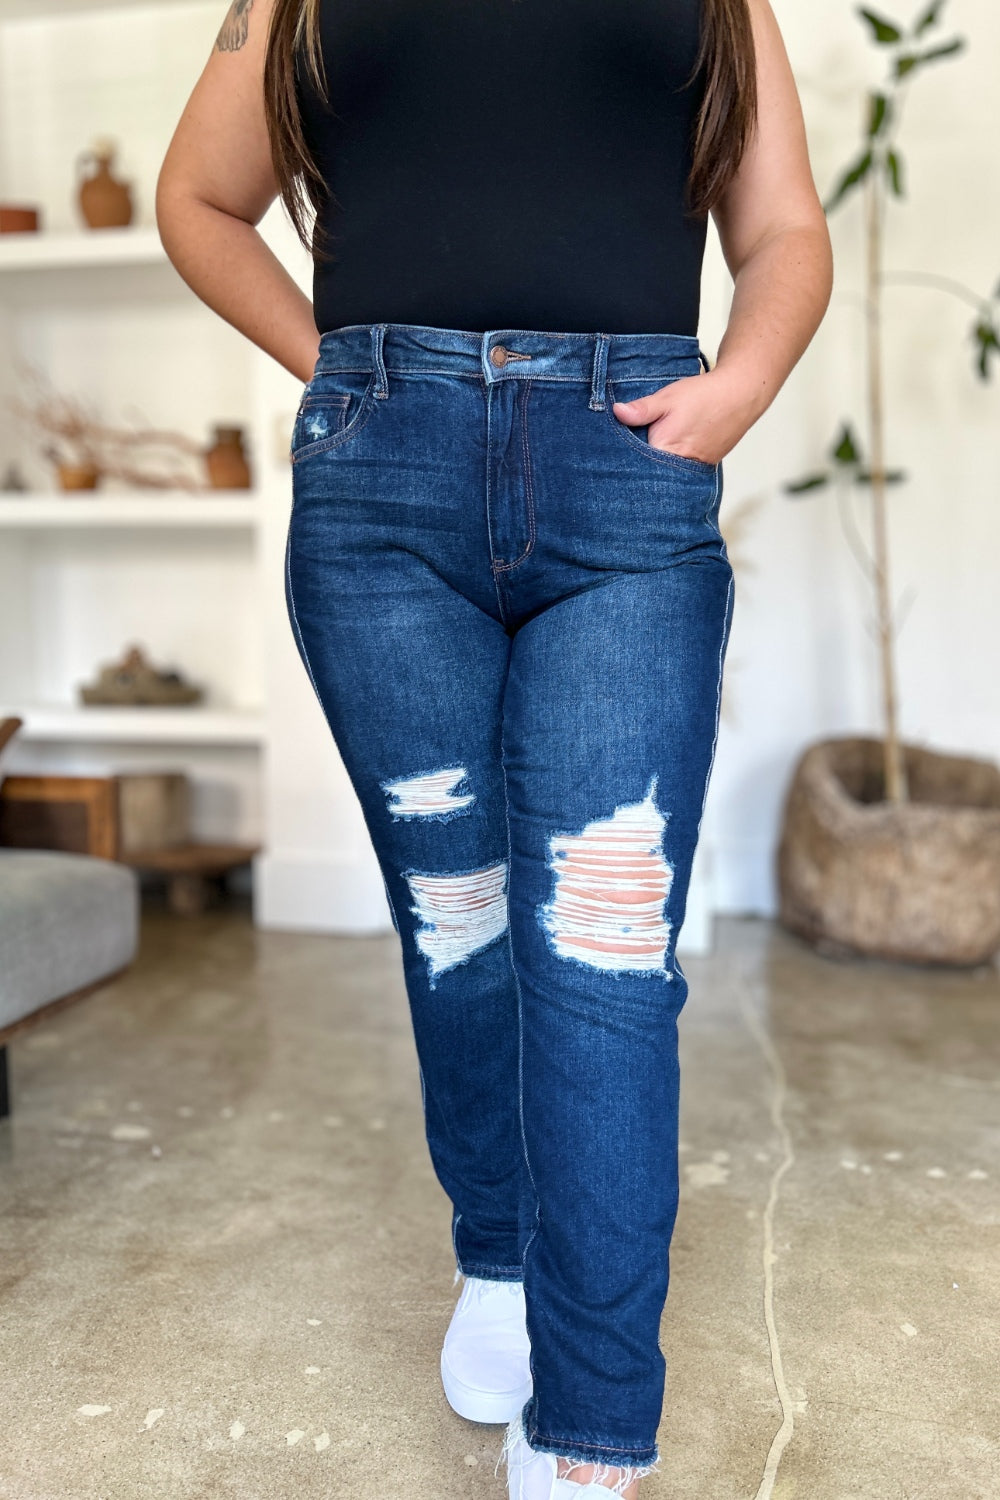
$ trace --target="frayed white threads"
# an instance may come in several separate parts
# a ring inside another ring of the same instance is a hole
[[[467,770],[462,767],[453,767],[424,775],[381,783],[382,790],[387,794],[389,814],[396,819],[423,818],[446,818],[467,810],[477,800],[472,792],[457,789],[468,784]]]
[[[659,1470],[662,1461],[659,1457],[648,1465],[611,1466],[602,1462],[572,1460],[566,1474],[558,1476],[552,1493],[562,1500],[563,1495],[575,1497],[577,1493],[582,1497],[612,1495],[623,1496],[631,1484]],[[493,1473],[498,1474],[501,1462],[506,1464],[509,1477],[517,1474],[528,1465],[540,1461],[547,1464],[551,1475],[555,1475],[558,1465],[558,1457],[531,1448],[523,1432],[523,1416],[519,1413],[507,1426],[501,1450]],[[585,1482],[570,1479],[573,1470],[588,1467],[593,1464],[593,1476]],[[604,1483],[613,1475],[617,1476],[612,1484]],[[517,1493],[511,1485],[511,1494]]]
[[[600,1463],[595,1463],[592,1477],[586,1481],[571,1481],[585,1496],[589,1493],[623,1496],[630,1485],[657,1470],[660,1464],[659,1459],[653,1464],[642,1466],[611,1466]],[[575,1468],[582,1468],[588,1466],[573,1462],[563,1475],[559,1476],[560,1480],[568,1480]],[[606,1482],[614,1474],[618,1476],[612,1484]]]
[[[426,959],[432,978],[466,961],[505,933],[508,919],[506,890],[507,866],[504,862],[468,874],[441,876],[410,874],[406,876],[415,903],[411,910],[423,924],[416,932],[417,946]]]
[[[519,1443],[521,1435],[521,1415],[519,1414],[507,1424],[501,1449],[495,1466],[494,1475],[498,1476],[501,1463],[505,1464],[509,1474],[513,1472],[524,1463],[524,1459],[519,1453]]]
[[[550,841],[550,865],[556,877],[552,899],[542,910],[542,920],[556,954],[605,971],[663,972],[672,928],[663,915],[674,872],[663,856],[663,834],[667,822],[654,803],[655,778],[644,801],[617,808],[610,818],[592,821],[578,835],[554,836]]]

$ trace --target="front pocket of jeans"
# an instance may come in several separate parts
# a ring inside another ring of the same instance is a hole
[[[293,465],[343,445],[352,439],[368,420],[373,406],[374,372],[362,371],[326,371],[315,374],[305,388],[294,422],[289,453]]]
[[[648,382],[648,389],[632,389],[647,383],[634,381],[616,382],[609,379],[606,383],[605,398],[606,416],[621,439],[651,462],[681,471],[698,478],[714,478],[718,466],[703,461],[662,449],[650,444],[646,435],[648,426],[631,427],[614,415],[613,402],[634,400],[651,395],[684,376],[665,380]]]

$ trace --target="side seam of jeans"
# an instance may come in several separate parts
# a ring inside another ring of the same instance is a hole
[[[715,719],[712,747],[704,784],[701,808],[695,834],[695,851],[700,839],[700,834],[715,758],[720,724],[723,671],[726,649],[731,627],[734,586],[734,577],[730,564],[730,575],[723,618],[723,626],[718,658]],[[673,968],[686,983],[686,976],[674,950]]]
[[[295,602],[291,576],[291,521],[286,535],[285,558],[285,584],[293,629],[301,656],[318,702],[332,737],[334,733],[314,675],[298,617]]]

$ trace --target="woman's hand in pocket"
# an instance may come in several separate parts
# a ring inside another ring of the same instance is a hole
[[[612,409],[614,416],[628,426],[648,426],[647,438],[651,446],[711,465],[719,463],[733,449],[760,414],[757,404],[745,387],[719,368],[696,376],[676,380],[649,395],[627,402],[615,402]]]

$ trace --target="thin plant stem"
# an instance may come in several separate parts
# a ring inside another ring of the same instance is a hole
[[[883,367],[881,282],[883,191],[880,173],[873,171],[866,182],[867,264],[868,397],[871,453],[871,486],[873,554],[885,734],[884,738],[885,796],[891,804],[907,801],[906,775],[899,735],[892,604],[890,587],[885,454],[884,371]]]

